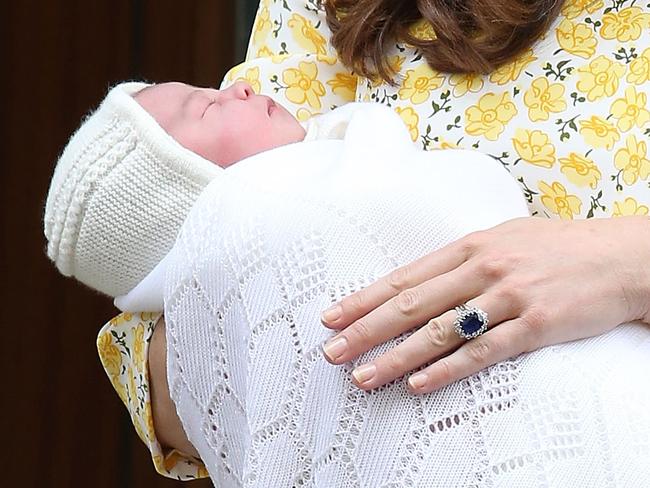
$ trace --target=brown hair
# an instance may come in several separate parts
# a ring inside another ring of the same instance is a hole
[[[359,74],[371,78],[380,77],[390,82],[394,73],[385,54],[387,48],[395,41],[405,42],[418,48],[431,67],[441,72],[468,73],[488,73],[511,60],[528,48],[546,31],[553,20],[557,17],[562,6],[563,0],[322,0],[325,5],[328,26],[332,32],[331,42],[337,51],[342,62]],[[419,19],[424,19],[430,23],[436,39],[418,39],[409,33],[409,28]]]

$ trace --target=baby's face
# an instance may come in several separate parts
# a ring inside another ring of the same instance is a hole
[[[266,150],[304,140],[305,131],[296,119],[282,106],[273,102],[269,97],[255,94],[250,86],[244,82],[238,82],[226,89],[199,88],[179,82],[170,82],[151,86],[136,94],[134,98],[158,123],[161,127],[183,146],[222,167],[226,167],[245,158]]]

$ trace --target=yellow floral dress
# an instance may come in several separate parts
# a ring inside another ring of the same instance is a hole
[[[256,92],[268,94],[287,107],[301,121],[351,101],[381,102],[393,108],[407,125],[414,143],[427,150],[457,147],[472,148],[498,159],[520,183],[533,215],[565,219],[648,214],[650,203],[650,123],[648,96],[650,89],[650,6],[634,0],[567,0],[558,19],[544,37],[516,60],[485,76],[440,73],[431,69],[413,46],[396,43],[387,55],[397,73],[396,86],[356,76],[342,65],[328,41],[329,31],[317,0],[261,0],[245,61],[227,73],[223,87],[241,79],[249,81]],[[421,21],[411,27],[419,38],[433,36],[429,25]]]

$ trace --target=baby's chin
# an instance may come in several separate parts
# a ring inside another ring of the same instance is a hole
[[[272,119],[274,115],[275,116],[280,116],[293,119],[294,120],[298,123],[298,120],[290,113],[288,109],[281,104],[277,102],[274,102],[274,108],[272,112],[271,113]]]
[[[286,108],[279,104],[277,104],[276,110],[271,115],[271,119],[274,123],[279,125],[278,129],[281,131],[282,135],[278,145],[284,145],[302,141],[307,134],[304,127],[302,125]]]

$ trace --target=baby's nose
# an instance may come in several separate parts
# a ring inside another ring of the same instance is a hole
[[[250,84],[244,81],[238,81],[226,90],[229,94],[231,96],[238,99],[245,100],[254,94],[254,92]]]

